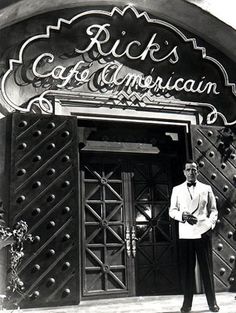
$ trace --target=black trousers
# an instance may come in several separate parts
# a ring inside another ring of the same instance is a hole
[[[212,246],[211,235],[208,233],[202,235],[202,238],[198,239],[179,239],[180,247],[181,278],[184,295],[184,301],[183,305],[190,307],[192,306],[193,295],[195,291],[195,273],[196,255],[198,260],[201,274],[208,304],[210,307],[216,303],[214,285],[213,273],[212,250]]]

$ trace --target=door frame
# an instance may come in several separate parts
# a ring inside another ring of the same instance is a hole
[[[189,133],[190,124],[191,123],[187,122],[180,125],[177,125],[178,128],[185,127],[182,130],[184,134],[184,138],[182,138],[182,144],[185,148],[185,158],[189,158],[191,154],[191,143]],[[128,278],[131,283],[131,286],[129,286],[129,290],[127,296],[135,296],[136,294],[136,288],[135,275],[133,275],[129,270],[128,272],[129,278]],[[154,123],[150,123],[146,122],[145,125],[151,125],[149,124],[155,125],[158,127],[167,127],[166,123],[161,123],[164,121],[158,121]],[[88,296],[84,296],[83,294],[82,285],[81,289],[81,296],[82,300],[84,299],[88,299]],[[91,299],[101,298],[101,297],[102,296],[89,296],[90,300]],[[168,127],[169,125],[171,130],[172,126],[176,127],[176,125],[168,122]],[[129,262],[131,263],[130,268],[134,267],[134,259]],[[80,262],[81,266],[81,272],[83,269],[83,264],[82,257]],[[121,295],[115,294],[111,296],[115,298],[123,295]],[[136,123],[132,122],[132,124],[140,125],[140,121],[136,121]],[[79,172],[79,181],[81,181],[81,175]],[[81,207],[82,200],[81,198],[80,201],[80,205]],[[127,188],[131,189],[131,188],[130,184]],[[83,234],[81,234],[81,241],[83,237]],[[80,124],[80,120],[78,120],[78,125]],[[82,218],[81,219],[81,223],[83,223]],[[82,151],[79,151],[79,156],[81,152]],[[91,118],[87,120],[91,121]],[[117,122],[121,122],[119,119]],[[82,241],[81,243],[80,242],[82,248]],[[80,192],[81,190],[81,185],[80,187]],[[127,224],[127,221],[124,222]],[[106,298],[107,297],[103,297],[102,298]],[[99,121],[101,121],[100,118]],[[82,231],[82,226],[81,229]],[[81,283],[82,284],[82,280]]]

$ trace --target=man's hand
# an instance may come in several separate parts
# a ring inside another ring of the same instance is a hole
[[[196,224],[198,220],[197,219],[194,215],[187,212],[183,212],[183,213],[182,217],[183,221],[187,221],[188,223],[192,225]]]

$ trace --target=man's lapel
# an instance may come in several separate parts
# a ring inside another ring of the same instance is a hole
[[[181,191],[182,205],[186,206],[186,208],[185,209],[189,211],[190,212],[191,212],[191,208],[192,202],[191,195],[187,186],[186,182],[184,183],[183,183],[181,187]]]

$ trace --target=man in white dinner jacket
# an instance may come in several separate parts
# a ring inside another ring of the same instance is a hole
[[[212,255],[211,230],[215,227],[218,215],[215,198],[211,186],[202,183],[197,180],[198,172],[198,166],[196,162],[192,160],[188,160],[185,164],[184,171],[183,171],[186,178],[185,182],[173,188],[169,212],[170,217],[178,221],[179,229],[180,267],[183,285],[184,299],[183,304],[180,310],[182,313],[186,313],[191,311],[193,296],[195,288],[195,272],[196,256],[197,256],[202,277],[209,310],[213,312],[218,312],[219,308],[216,302],[214,286],[213,272]]]

